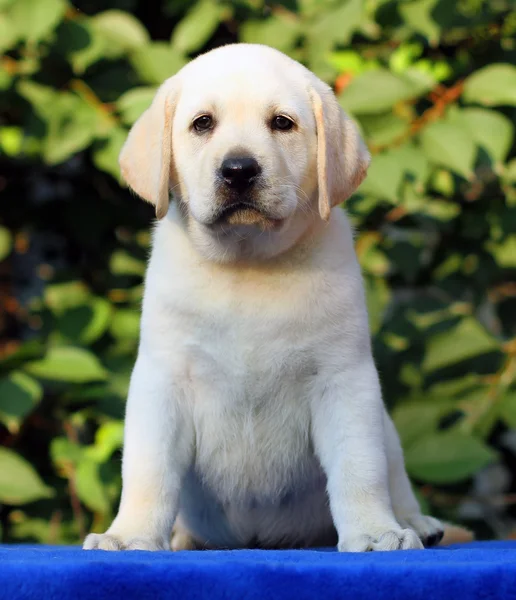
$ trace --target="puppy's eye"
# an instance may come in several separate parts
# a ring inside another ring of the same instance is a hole
[[[193,125],[194,129],[198,132],[204,132],[212,129],[213,125],[213,120],[211,116],[207,115],[201,115],[194,120]]]
[[[295,123],[289,118],[283,115],[276,115],[272,120],[271,126],[273,130],[286,131],[291,130]]]

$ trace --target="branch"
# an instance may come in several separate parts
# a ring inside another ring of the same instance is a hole
[[[84,539],[86,533],[84,521],[84,515],[80,501],[77,493],[76,482],[76,474],[74,464],[69,464],[68,481],[68,487],[71,505],[75,520],[77,523],[81,539]],[[73,427],[68,421],[63,424],[68,440],[75,444],[79,444],[77,433]]]
[[[464,86],[463,80],[460,80],[449,88],[439,85],[435,87],[429,95],[429,98],[434,104],[429,108],[419,117],[412,122],[407,132],[406,132],[388,144],[378,145],[371,145],[370,150],[372,154],[377,154],[387,149],[400,145],[411,138],[427,125],[440,119],[444,114],[448,106],[457,101],[462,93]]]

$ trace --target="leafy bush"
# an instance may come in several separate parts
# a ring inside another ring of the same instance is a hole
[[[425,509],[441,517],[473,521],[481,535],[509,536],[513,527],[516,453],[516,288],[516,166],[514,132],[516,108],[516,12],[510,0],[312,0],[263,1],[168,0],[160,3],[136,0],[0,0],[1,89],[0,164],[1,217],[0,236],[0,497],[3,540],[75,543],[89,529],[102,530],[113,516],[120,490],[120,452],[124,403],[138,339],[139,309],[153,208],[133,198],[118,182],[117,156],[129,127],[150,102],[157,85],[199,52],[232,41],[269,43],[301,61],[334,86],[342,104],[358,122],[374,155],[369,176],[347,207],[358,229],[356,248],[365,274],[375,350],[386,398],[402,436],[409,471]]]

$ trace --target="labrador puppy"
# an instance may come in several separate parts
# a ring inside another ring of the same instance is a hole
[[[274,49],[259,45],[237,44],[216,49],[195,59],[161,86],[150,108],[136,122],[119,157],[123,176],[135,193],[155,205],[158,219],[146,279],[138,357],[132,374],[126,414],[122,496],[118,514],[106,534],[90,534],[84,542],[84,549],[124,550],[129,549],[162,550],[171,548],[281,548],[336,544],[340,551],[414,549],[439,542],[445,527],[436,519],[422,515],[409,483],[397,433],[385,409],[371,349],[364,292],[349,220],[338,206],[350,196],[365,177],[370,158],[354,124],[343,112],[329,87],[301,65]]]

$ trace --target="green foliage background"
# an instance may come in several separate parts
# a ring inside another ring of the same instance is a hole
[[[514,530],[516,427],[516,173],[514,125],[516,109],[516,8],[511,0],[288,0],[284,2],[194,0],[0,0],[0,233],[0,534],[4,541],[77,542],[88,529],[102,530],[114,515],[120,488],[120,452],[124,403],[138,341],[139,307],[153,211],[118,184],[117,155],[129,128],[150,101],[157,85],[199,52],[224,43],[239,41],[267,43],[297,58],[335,87],[341,102],[359,124],[374,155],[369,177],[347,207],[358,229],[357,250],[365,274],[376,355],[386,397],[403,439],[408,469],[425,509],[438,516],[468,522],[481,535],[510,536]]]

